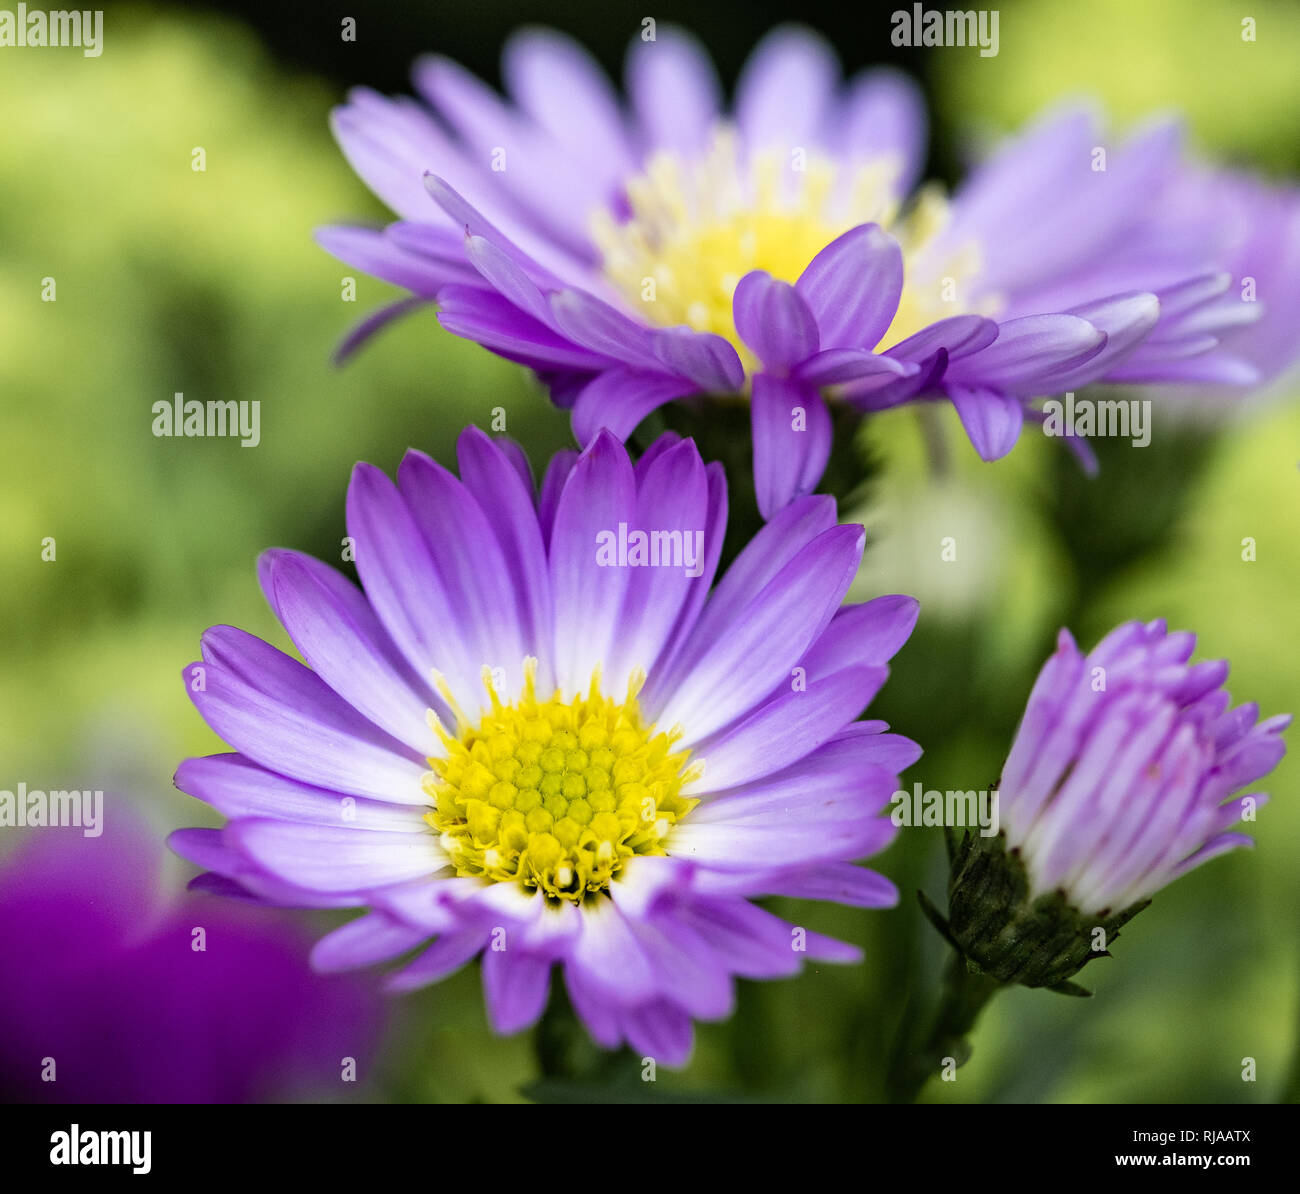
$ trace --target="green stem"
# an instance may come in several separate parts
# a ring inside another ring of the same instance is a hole
[[[614,1051],[603,1050],[593,1042],[577,1016],[564,990],[557,984],[544,1013],[534,1031],[534,1047],[539,1079],[599,1087],[626,1082],[639,1072],[639,1060],[625,1048]]]
[[[954,952],[945,970],[939,1003],[921,1040],[917,1025],[906,1018],[890,1064],[887,1088],[889,1100],[896,1103],[914,1103],[929,1079],[941,1073],[945,1066],[959,1067],[969,1058],[971,1049],[967,1039],[984,1007],[1003,985]]]

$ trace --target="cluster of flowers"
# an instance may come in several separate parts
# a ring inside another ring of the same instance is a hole
[[[900,595],[842,606],[864,549],[862,528],[838,524],[834,500],[814,495],[832,446],[827,399],[871,412],[915,401],[951,400],[979,455],[994,460],[1013,447],[1035,398],[1100,381],[1255,386],[1287,364],[1288,313],[1299,311],[1300,220],[1291,198],[1188,162],[1172,124],[1143,129],[1099,162],[1096,118],[1074,109],[1052,115],[982,165],[950,200],[916,184],[924,151],[925,109],[904,77],[876,71],[842,85],[830,49],[803,31],[778,31],[750,59],[727,117],[707,58],[687,35],[665,30],[630,54],[626,107],[583,51],[554,33],[519,36],[504,59],[511,104],[445,59],[421,60],[414,78],[429,106],[358,90],[335,116],[336,134],[355,169],[401,218],[385,229],[327,228],[320,241],[345,262],[409,289],[411,296],[365,322],[344,351],[398,314],[430,302],[443,326],[535,371],[571,415],[581,451],[557,454],[537,486],[520,447],[470,428],[459,437],[457,474],[413,450],[393,479],[359,464],[346,501],[361,590],[332,568],[293,551],[269,551],[259,565],[264,593],[305,664],[230,626],[208,630],[186,684],[203,718],[237,752],[185,761],[176,784],[229,818],[223,829],[180,831],[173,847],[208,871],[200,886],[273,904],[366,910],[317,944],[314,964],[333,971],[415,955],[389,979],[400,990],[434,982],[480,955],[489,1017],[503,1034],[531,1025],[545,1008],[554,970],[595,1041],[683,1063],[696,1021],[728,1016],[736,979],[792,975],[805,959],[853,961],[854,948],[787,923],[753,902],[775,894],[879,908],[896,902],[893,884],[857,863],[887,846],[895,828],[881,813],[921,748],[862,715],[917,620],[917,602]],[[1121,626],[1085,658],[1065,633],[1034,690],[1001,781],[1006,843],[1024,869],[1028,900],[1057,892],[1081,915],[1117,914],[1241,837],[1238,791],[1277,763],[1285,718],[1258,723],[1254,706],[1229,707],[1223,662],[1189,663],[1195,640],[1156,624]],[[623,441],[660,404],[711,395],[744,395],[752,406],[754,483],[766,526],[722,569],[728,486],[722,467],[670,432],[633,458]],[[701,533],[697,569],[600,567],[595,544],[615,529]],[[1262,301],[1241,301],[1247,275]]]

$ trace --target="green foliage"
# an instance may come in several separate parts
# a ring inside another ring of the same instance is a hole
[[[1158,112],[1177,111],[1185,115],[1196,140],[1213,155],[1279,171],[1295,171],[1300,140],[1300,108],[1295,101],[1295,64],[1300,54],[1300,27],[1290,0],[1264,0],[1245,6],[1226,0],[1092,0],[1084,5],[1070,0],[1013,0],[1000,6],[1000,46],[995,58],[951,48],[934,52],[931,77],[943,115],[959,129],[992,135],[1032,119],[1044,106],[1064,98],[1099,97],[1122,128]]]

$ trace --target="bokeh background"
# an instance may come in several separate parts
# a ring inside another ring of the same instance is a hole
[[[455,432],[500,406],[537,466],[569,439],[567,425],[519,370],[441,331],[430,313],[403,321],[340,370],[329,359],[344,330],[391,294],[314,247],[313,226],[385,215],[334,149],[325,120],[349,84],[404,91],[408,61],[426,49],[451,54],[494,82],[501,40],[523,22],[553,23],[584,40],[614,73],[645,12],[618,2],[368,0],[342,11],[241,0],[220,11],[189,5],[107,8],[101,58],[70,50],[0,50],[0,561],[0,788],[104,788],[109,817],[143,817],[156,848],[158,900],[174,901],[193,871],[161,847],[171,828],[217,821],[169,783],[178,759],[222,748],[187,701],[179,675],[208,624],[235,623],[290,649],[255,586],[254,557],[273,544],[339,559],[346,477],[358,457],[392,470],[409,444],[450,463]],[[1088,482],[1057,444],[1029,435],[1006,462],[982,466],[947,415],[948,461],[938,473],[910,411],[873,420],[861,446],[875,468],[860,517],[871,529],[860,593],[910,592],[922,599],[922,621],[872,710],[927,747],[905,784],[981,789],[996,776],[1031,682],[1061,624],[1089,645],[1117,620],[1162,616],[1201,633],[1201,654],[1232,659],[1231,689],[1269,713],[1300,709],[1294,618],[1300,582],[1300,385],[1205,422],[1162,402],[1148,449],[1102,443],[1102,477]],[[977,1030],[974,1058],[953,1084],[930,1083],[927,1101],[1265,1102],[1300,1099],[1300,764],[1294,752],[1271,778],[1254,850],[1221,858],[1161,895],[1084,978],[1097,994],[1089,1003],[1021,989],[1000,997]],[[1155,110],[1180,109],[1205,153],[1280,178],[1300,176],[1300,13],[1282,0],[1252,3],[1258,40],[1242,42],[1238,4],[1180,0],[1002,3],[997,58],[962,49],[898,50],[889,45],[891,8],[716,1],[660,4],[652,16],[689,25],[709,43],[728,84],[756,38],[793,14],[831,36],[848,69],[885,61],[915,74],[932,102],[931,175],[952,184],[973,151],[1064,94],[1098,94],[1122,126]],[[909,1000],[929,993],[944,950],[917,910],[918,886],[943,904],[943,846],[937,830],[905,830],[879,865],[905,892],[892,913],[790,906],[792,919],[863,944],[867,963],[775,984],[743,984],[735,1017],[700,1029],[693,1065],[625,1097],[878,1100],[889,1039]],[[427,992],[375,1005],[358,1082],[342,1087],[282,1068],[258,1095],[405,1101],[509,1100],[566,1093],[534,1087],[539,1065],[530,1037],[492,1038],[473,968]],[[151,405],[180,391],[188,398],[260,401],[262,442],[153,438]],[[249,911],[256,932],[293,920],[292,953],[339,918]],[[12,863],[20,832],[0,828],[0,869]],[[957,562],[940,563],[942,537],[958,539]],[[357,18],[357,42],[340,40],[341,16]],[[1257,1082],[1241,1081],[1244,1057],[1256,1058]],[[346,276],[356,276],[356,303],[342,301]],[[206,171],[190,169],[195,146],[206,150]],[[1245,536],[1258,542],[1256,561],[1242,561]]]

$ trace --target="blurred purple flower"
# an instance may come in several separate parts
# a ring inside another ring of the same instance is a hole
[[[1185,155],[1179,121],[1153,120],[1107,154],[1108,134],[1096,112],[1086,106],[1065,106],[1005,143],[956,190],[947,226],[917,258],[920,272],[967,245],[982,264],[973,272],[967,300],[996,314],[1004,330],[991,348],[947,370],[939,387],[955,401],[979,452],[988,459],[1012,447],[1024,413],[1006,407],[998,419],[995,400],[986,396],[972,406],[961,386],[989,386],[988,361],[1006,340],[1009,329],[1050,310],[1081,316],[1107,335],[1106,347],[1077,369],[1053,372],[1049,385],[1058,392],[1095,382],[1215,387],[1220,398],[1277,376],[1300,356],[1293,330],[1300,313],[1300,197],[1296,192],[1196,165]],[[907,394],[903,385],[865,398],[873,406],[892,404]],[[1045,393],[1037,377],[1027,388],[1016,383],[1006,391],[1027,396]],[[1093,466],[1086,440],[1067,440]]]
[[[627,63],[627,107],[583,49],[554,31],[524,31],[507,44],[503,72],[513,104],[443,57],[419,60],[414,84],[430,107],[357,88],[334,116],[335,135],[356,171],[402,219],[383,230],[338,226],[319,231],[320,244],[349,264],[411,290],[413,296],[368,319],[343,346],[346,353],[383,323],[423,302],[437,302],[442,325],[538,372],[586,445],[602,427],[624,438],[655,407],[690,395],[747,393],[752,402],[755,487],[765,517],[818,485],[832,446],[826,394],[870,411],[935,397],[952,401],[979,455],[996,460],[1017,441],[1032,400],[1103,380],[1252,382],[1256,366],[1218,347],[1262,309],[1226,295],[1238,262],[1219,232],[1229,216],[1212,200],[1203,214],[1212,236],[1171,236],[1163,221],[1185,178],[1176,129],[1164,123],[1135,136],[1097,169],[1098,128],[1086,111],[1054,115],[1005,147],[948,202],[926,187],[904,208],[924,161],[924,102],[905,75],[877,69],[843,84],[833,50],[810,31],[779,28],[756,49],[741,75],[729,115],[706,53],[684,32],[661,27],[654,42],[634,41]],[[1261,237],[1251,256],[1278,251]],[[1086,444],[1072,436],[1066,442],[1089,460]]]
[[[354,1089],[342,1084],[344,1057],[353,1057],[363,1075],[377,1044],[382,1004],[377,992],[358,980],[319,977],[310,970],[303,935],[257,910],[191,894],[168,902],[159,895],[160,864],[165,856],[133,814],[118,801],[109,810],[103,835],[94,839],[57,828],[34,832],[0,863],[0,971],[7,980],[0,984],[0,1088],[6,1101],[113,1103],[226,1103]],[[192,948],[196,928],[203,929],[205,950]],[[54,1081],[43,1080],[48,1058],[54,1060]]]

